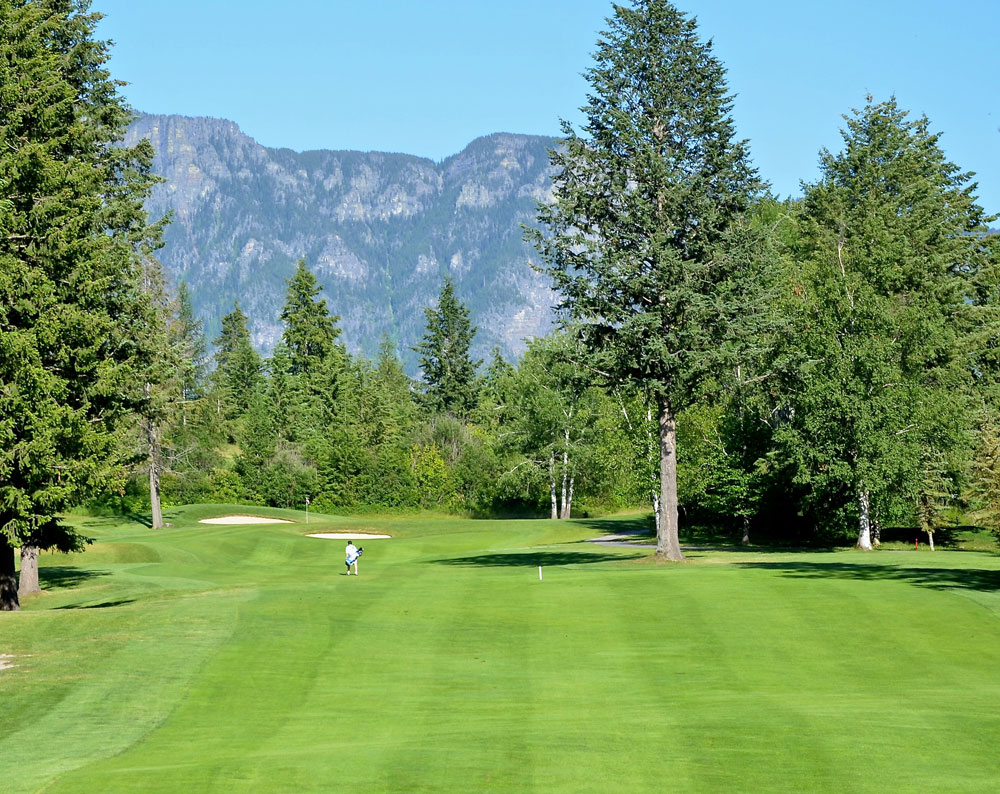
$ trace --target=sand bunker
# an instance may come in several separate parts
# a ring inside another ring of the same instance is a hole
[[[231,515],[199,520],[199,523],[212,524],[289,524],[295,522],[288,520],[248,515]]]
[[[382,539],[391,538],[391,536],[384,534],[331,532],[329,533],[316,533],[306,535],[310,537],[325,539],[341,539],[345,540],[362,539]]]

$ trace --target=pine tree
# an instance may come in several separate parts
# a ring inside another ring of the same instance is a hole
[[[262,382],[262,363],[260,357],[254,349],[250,337],[247,317],[236,301],[232,312],[222,318],[220,335],[214,340],[216,368],[213,377],[217,393],[216,413],[228,419],[234,419],[245,414],[249,407],[251,399]]]
[[[448,412],[465,417],[476,405],[477,387],[476,370],[482,362],[471,359],[469,350],[477,329],[471,324],[469,309],[456,298],[454,284],[450,277],[446,277],[436,308],[425,308],[426,330],[421,342],[413,348],[418,354],[424,382],[426,403],[432,410]]]
[[[307,268],[305,258],[297,262],[296,273],[287,281],[288,287],[286,299],[280,318],[284,325],[282,339],[290,355],[290,374],[297,375],[309,372],[312,367],[332,354],[340,331],[337,325],[339,317],[329,315],[325,299],[315,300],[321,289],[311,271]]]
[[[85,0],[54,0],[42,3],[0,0],[0,263],[0,453],[0,609],[18,609],[14,577],[13,547],[70,549],[84,540],[59,520],[59,514],[82,499],[121,481],[125,471],[114,456],[114,429],[120,418],[143,401],[136,363],[144,357],[145,302],[138,285],[141,257],[156,246],[161,226],[149,224],[142,204],[156,178],[151,175],[152,150],[147,141],[131,148],[113,145],[122,138],[132,114],[106,69],[108,45],[93,38],[100,15],[89,13]]]
[[[181,395],[182,399],[182,425],[186,425],[189,412],[193,405],[204,397],[206,366],[206,346],[202,322],[195,315],[189,288],[185,281],[181,281],[178,286],[175,304],[176,318],[172,328],[172,343],[179,349]]]
[[[565,147],[552,152],[555,202],[539,207],[538,220],[547,231],[528,230],[562,299],[559,308],[583,324],[583,338],[594,353],[593,366],[610,386],[640,388],[652,396],[659,410],[661,511],[656,555],[673,560],[683,559],[678,540],[676,473],[676,415],[708,388],[721,368],[733,369],[736,352],[762,302],[759,285],[766,282],[755,232],[744,216],[762,186],[750,162],[746,142],[736,141],[724,68],[712,53],[711,44],[699,40],[695,23],[664,0],[635,0],[631,7],[616,6],[608,28],[598,42],[594,66],[585,73],[591,85],[582,136],[564,121]]]

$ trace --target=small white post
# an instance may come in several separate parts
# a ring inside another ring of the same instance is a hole
[[[542,581],[542,567],[540,566],[538,566],[538,572],[539,580]]]

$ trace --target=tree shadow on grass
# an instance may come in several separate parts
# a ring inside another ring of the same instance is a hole
[[[43,590],[65,589],[77,587],[95,578],[110,575],[110,572],[106,571],[69,567],[49,566],[43,567],[39,566],[39,583]]]
[[[113,600],[90,604],[71,604],[55,608],[59,610],[86,609],[101,609],[125,605],[133,603],[136,599],[128,598],[126,599]]]
[[[785,561],[787,562],[752,562],[736,563],[740,567],[752,569],[763,569],[776,571],[789,578],[812,579],[848,579],[874,581],[899,581],[934,589],[966,589],[987,592],[1000,591],[1000,570],[945,568],[904,568],[875,564],[863,564],[836,562],[826,563]]]
[[[436,559],[434,563],[459,567],[541,567],[612,562],[620,562],[626,560],[637,559],[647,556],[643,554],[617,554],[564,551],[527,551],[525,552],[509,552],[482,554],[473,556]]]
[[[120,514],[95,516],[89,517],[81,521],[79,525],[81,529],[107,529],[120,528],[126,523],[132,523],[147,528],[152,528],[152,521],[150,516],[131,512],[126,512]]]

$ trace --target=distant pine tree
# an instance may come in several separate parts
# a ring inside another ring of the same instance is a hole
[[[436,308],[425,308],[426,331],[420,344],[413,348],[418,354],[424,382],[426,403],[433,410],[453,413],[458,416],[466,416],[476,405],[478,388],[476,370],[482,362],[472,360],[469,354],[470,346],[477,330],[472,324],[469,309],[456,298],[453,280],[446,276]]]
[[[252,397],[262,381],[262,362],[251,342],[247,318],[236,301],[232,312],[222,318],[220,335],[214,340],[216,368],[213,377],[216,393],[217,414],[229,419],[235,419],[247,412]]]
[[[280,318],[284,325],[282,340],[287,348],[290,358],[290,373],[294,375],[306,373],[319,362],[324,360],[333,352],[340,330],[337,326],[339,316],[330,316],[325,299],[315,300],[321,289],[314,275],[307,267],[305,259],[300,259],[297,264],[296,271],[287,281],[288,289],[284,306]]]

